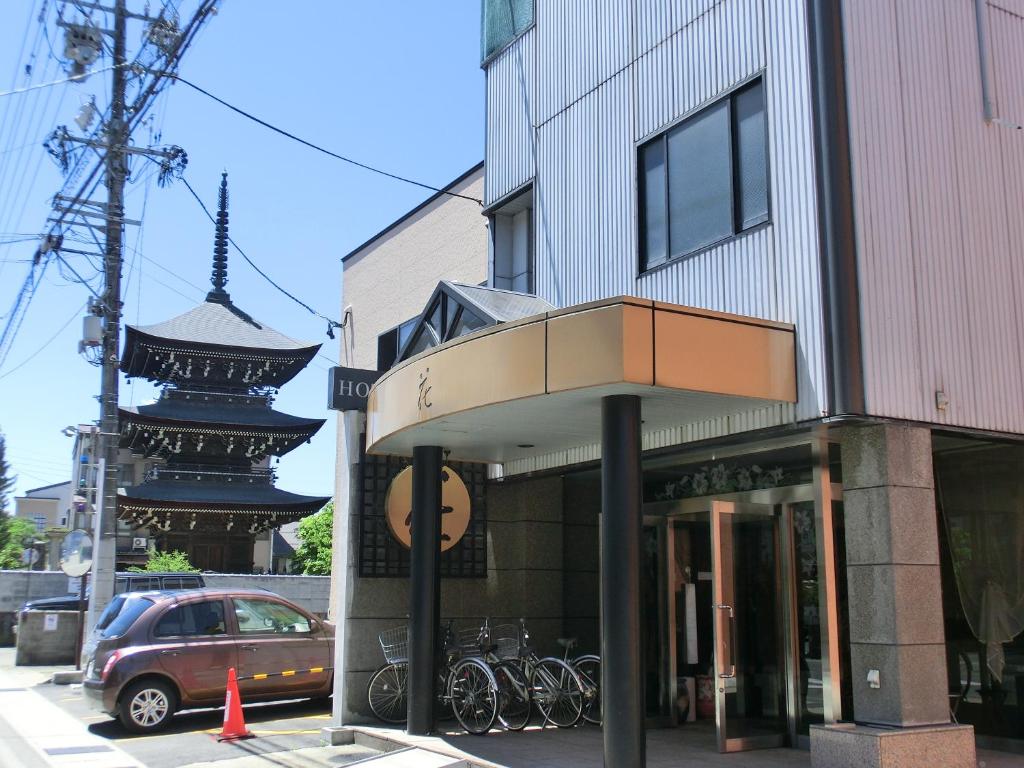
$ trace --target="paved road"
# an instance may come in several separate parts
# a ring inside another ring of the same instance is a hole
[[[196,764],[262,755],[267,757],[252,764],[283,765],[283,761],[271,757],[277,753],[320,752],[320,729],[330,723],[330,705],[320,702],[301,701],[244,706],[245,723],[257,738],[233,742],[217,743],[223,717],[223,710],[204,710],[177,714],[168,729],[153,735],[137,736],[124,731],[117,722],[88,708],[77,686],[58,686],[48,682],[50,671],[44,668],[14,668],[7,649],[0,649],[0,768],[28,768],[69,766],[95,768],[182,768]],[[378,754],[362,747],[330,747],[330,765],[339,766]]]

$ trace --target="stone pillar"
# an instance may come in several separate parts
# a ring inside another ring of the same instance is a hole
[[[812,763],[816,766],[915,765],[919,762],[905,762],[909,754],[919,755],[927,766],[975,766],[973,728],[950,725],[939,555],[930,432],[927,428],[884,424],[845,429],[842,448],[852,679],[846,683],[852,687],[856,725],[815,727],[812,734]]]

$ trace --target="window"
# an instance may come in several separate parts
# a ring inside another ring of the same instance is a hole
[[[166,612],[159,620],[154,631],[154,637],[210,635],[220,635],[226,632],[223,602],[218,600],[181,604]]]
[[[118,482],[119,486],[127,487],[135,484],[135,468],[134,464],[119,464],[119,477]]]
[[[648,269],[721,241],[768,220],[768,189],[765,109],[762,80],[757,80],[709,106],[640,147],[638,161],[641,269]]]
[[[504,48],[522,34],[534,23],[534,0],[482,0],[482,23],[481,58],[485,61]]]
[[[406,321],[400,325],[383,333],[378,336],[377,370],[386,371],[390,369],[396,361],[399,352],[408,339],[414,328],[419,318],[415,317]]]
[[[44,515],[34,515],[33,518],[37,532],[41,532],[45,529],[47,522],[47,517]]]
[[[235,613],[241,634],[268,633],[280,634],[307,633],[311,631],[310,623],[308,618],[286,605],[268,600],[233,598]]]
[[[123,606],[109,622],[106,626],[100,629],[101,637],[108,638],[118,637],[124,634],[146,610],[154,605],[153,601],[146,598],[128,599]]]
[[[498,208],[490,216],[490,224],[492,259],[492,287],[531,295],[534,291],[533,207],[533,195],[531,189]]]

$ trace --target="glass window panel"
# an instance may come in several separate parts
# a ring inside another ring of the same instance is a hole
[[[405,343],[411,335],[416,326],[417,318],[412,318],[399,326],[398,331],[398,348],[400,349]]]
[[[666,226],[665,163],[665,142],[661,137],[640,148],[641,179],[641,210],[643,221],[642,225],[643,265],[645,269],[661,263],[667,258]]]
[[[270,633],[279,634],[309,633],[311,629],[308,618],[286,605],[268,600],[233,598],[236,617],[238,621],[240,634]]]
[[[766,134],[763,83],[759,82],[737,93],[734,98],[734,128],[736,139],[736,158],[737,210],[740,230],[768,220],[768,208]]]
[[[424,327],[419,333],[415,340],[411,345],[408,351],[404,355],[403,359],[407,359],[434,346],[435,346],[431,338],[428,330]]]
[[[532,272],[525,272],[514,277],[511,286],[511,290],[522,293],[533,293],[532,276]]]
[[[434,344],[439,343],[443,336],[441,296],[438,298],[426,316],[425,325],[429,330],[433,331]]]
[[[486,323],[472,312],[467,309],[463,308],[453,328],[451,338],[455,338],[472,332],[481,328],[485,327]]]
[[[668,134],[670,245],[672,255],[691,252],[729,236],[733,233],[733,215],[728,100],[707,109]]]
[[[155,637],[210,635],[224,634],[226,630],[223,603],[220,599],[179,605],[166,612],[159,620],[154,631]]]

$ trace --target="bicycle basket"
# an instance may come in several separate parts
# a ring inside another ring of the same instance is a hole
[[[379,634],[379,641],[385,658],[388,663],[406,662],[408,659],[408,629],[407,625],[383,631]]]
[[[458,647],[461,653],[466,656],[480,656],[482,651],[481,644],[481,630],[477,627],[457,630],[457,635]]]
[[[500,659],[515,659],[519,657],[520,645],[518,626],[511,624],[499,624],[491,628],[490,633],[491,642],[495,647],[494,654]]]

